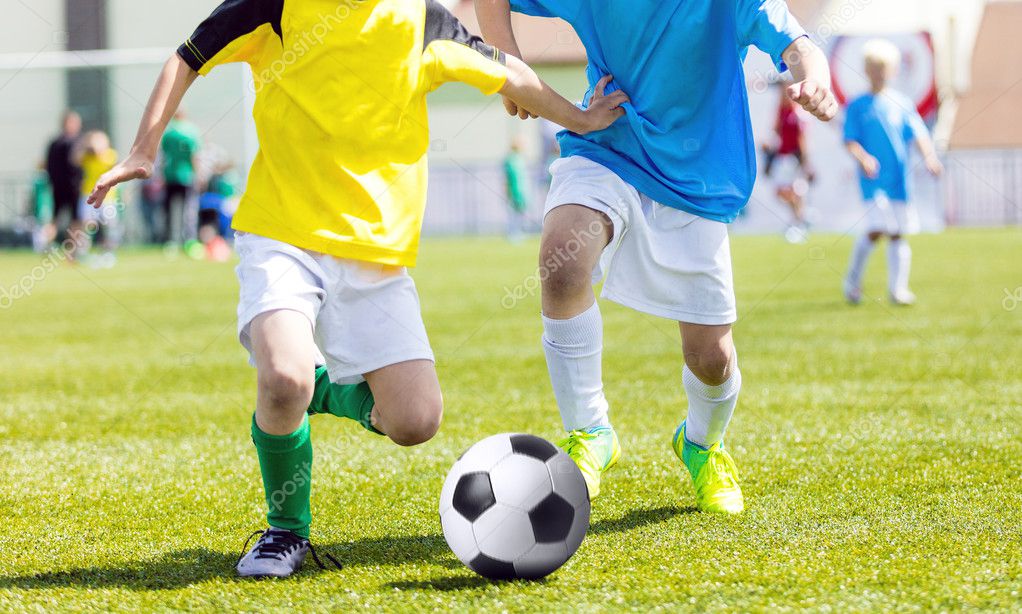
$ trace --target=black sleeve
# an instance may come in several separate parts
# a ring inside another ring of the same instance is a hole
[[[214,11],[178,49],[178,54],[194,70],[198,72],[229,44],[250,34],[265,24],[270,24],[277,35],[282,38],[281,19],[283,11],[284,0],[226,0]]]
[[[458,19],[436,0],[425,0],[426,6],[425,33],[423,45],[423,50],[436,40],[450,40],[472,48],[487,57],[502,64],[506,64],[506,58],[503,52],[487,44],[479,37],[471,34]]]

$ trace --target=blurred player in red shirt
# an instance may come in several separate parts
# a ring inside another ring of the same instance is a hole
[[[783,94],[782,90],[775,127],[776,145],[764,145],[763,149],[766,155],[765,174],[775,178],[778,198],[792,210],[793,221],[785,233],[786,239],[793,243],[802,243],[807,239],[808,225],[806,214],[806,196],[814,175],[808,163],[806,142],[805,122],[800,113],[798,105]]]

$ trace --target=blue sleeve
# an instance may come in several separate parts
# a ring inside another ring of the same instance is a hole
[[[742,49],[751,45],[770,55],[779,72],[785,72],[788,68],[782,58],[783,52],[797,39],[806,35],[805,31],[788,9],[784,0],[737,0],[737,20],[739,44]]]
[[[853,104],[847,108],[844,129],[844,139],[845,143],[853,141],[861,143],[862,137],[862,128],[861,115],[857,105]]]
[[[559,16],[555,12],[559,3],[555,0],[510,0],[511,11],[541,17],[555,17]]]
[[[910,143],[916,141],[925,136],[929,136],[929,131],[924,121],[916,109],[913,106],[907,113],[907,118],[904,137],[906,141]]]

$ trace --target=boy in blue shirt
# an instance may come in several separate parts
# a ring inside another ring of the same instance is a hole
[[[591,283],[607,272],[602,296],[639,311],[679,321],[685,362],[683,382],[689,401],[688,415],[675,432],[672,445],[692,478],[700,510],[737,514],[745,508],[736,467],[722,442],[742,385],[730,330],[736,316],[727,227],[749,200],[756,175],[755,153],[742,63],[751,44],[767,52],[781,71],[790,66],[796,81],[786,93],[819,119],[832,120],[837,110],[825,56],[807,37],[782,0],[665,0],[657,3],[623,0],[475,0],[483,37],[509,54],[520,55],[511,26],[510,11],[564,19],[573,26],[587,50],[589,91],[583,104],[606,91],[626,90],[630,97],[624,116],[606,129],[585,135],[560,133],[561,157],[551,167],[553,178],[547,203],[540,259],[543,274],[543,341],[548,367],[567,437],[560,443],[584,473],[591,497],[599,495],[601,475],[617,462],[621,449],[609,421],[602,381],[602,321]],[[509,112],[528,118],[532,111],[505,100]],[[602,75],[614,75],[609,85],[599,79]]]
[[[911,305],[916,300],[908,285],[912,251],[904,237],[919,232],[918,214],[911,202],[909,152],[913,142],[919,148],[928,169],[934,176],[941,175],[943,169],[925,125],[912,102],[886,86],[900,65],[901,55],[897,47],[886,40],[874,40],[865,45],[865,69],[872,90],[849,104],[845,126],[845,140],[847,148],[858,164],[863,199],[867,209],[867,227],[854,246],[844,290],[846,299],[853,305],[862,301],[861,281],[867,261],[877,241],[884,236],[888,237],[889,298],[896,305]]]

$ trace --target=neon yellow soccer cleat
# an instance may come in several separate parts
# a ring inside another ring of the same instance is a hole
[[[690,474],[696,492],[697,506],[701,511],[717,513],[738,514],[744,510],[744,498],[738,482],[739,474],[736,464],[728,452],[724,448],[722,441],[706,450],[688,441],[685,437],[685,423],[683,422],[674,435],[673,444],[674,451]]]
[[[618,461],[621,451],[618,437],[612,428],[606,427],[599,427],[588,431],[579,430],[571,431],[566,438],[558,442],[558,446],[564,450],[580,469],[587,486],[590,500],[595,499],[599,494],[602,474],[614,466]]]

